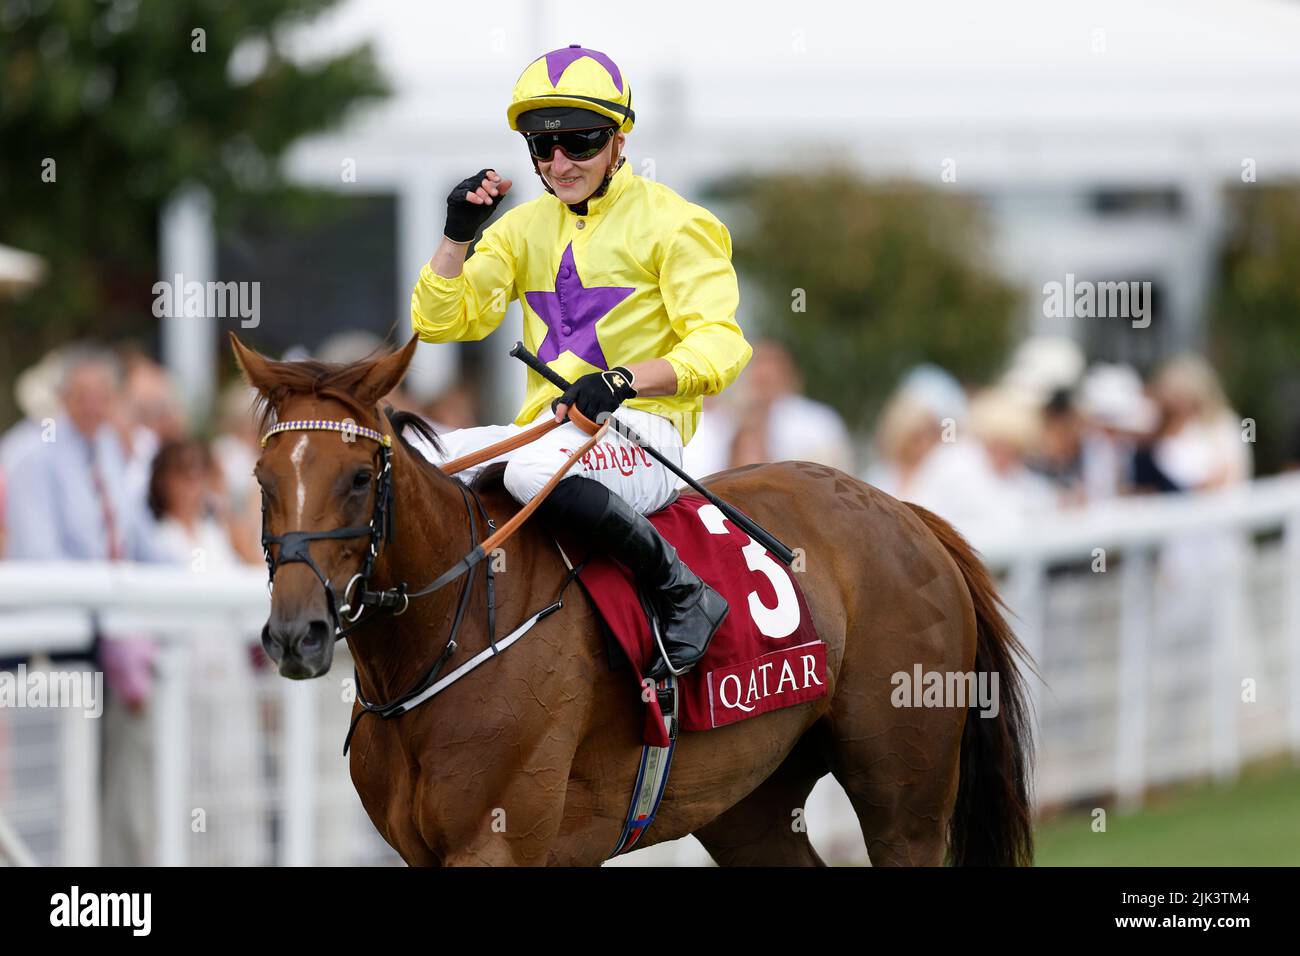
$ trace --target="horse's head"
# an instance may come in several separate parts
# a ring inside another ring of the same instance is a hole
[[[321,676],[331,667],[340,604],[347,600],[348,585],[357,575],[368,571],[383,528],[375,526],[388,476],[388,431],[380,418],[376,404],[401,381],[417,345],[414,338],[399,352],[346,365],[313,362],[275,362],[248,349],[232,333],[231,344],[245,378],[263,397],[263,448],[254,471],[263,496],[263,535],[273,582],[270,614],[261,638],[266,651],[284,677],[303,679]]]

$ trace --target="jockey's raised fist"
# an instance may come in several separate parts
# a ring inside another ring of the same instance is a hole
[[[499,199],[505,196],[512,186],[512,180],[504,179],[493,169],[486,168],[463,180],[454,187],[447,200],[448,210],[444,235],[453,242],[469,243],[499,206]]]

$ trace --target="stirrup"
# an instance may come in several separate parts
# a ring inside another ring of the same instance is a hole
[[[651,610],[649,617],[654,641],[664,665],[671,676],[678,677],[690,671],[698,661],[689,664],[679,669],[675,668],[663,642],[661,629],[659,625],[658,615]]]

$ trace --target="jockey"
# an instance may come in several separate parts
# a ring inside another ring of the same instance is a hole
[[[488,168],[457,184],[449,197],[444,238],[421,272],[412,296],[412,324],[421,341],[480,340],[499,326],[512,299],[522,301],[525,345],[573,385],[563,394],[530,369],[524,404],[512,425],[461,429],[444,435],[444,461],[477,450],[551,416],[565,424],[493,461],[505,461],[504,486],[520,504],[529,501],[588,436],[565,417],[571,405],[596,422],[613,413],[677,465],[700,419],[702,396],[718,393],[736,379],[752,353],[735,319],[739,297],[729,232],[712,213],[629,169],[622,149],[634,122],[630,85],[618,66],[604,53],[575,44],[535,59],[518,78],[506,115],[511,128],[522,134],[546,194],[505,211],[486,229],[467,261],[468,245],[501,204],[513,183]],[[697,577],[645,517],[671,501],[678,482],[669,470],[612,430],[577,465],[582,471],[561,480],[539,509],[549,524],[578,530],[594,550],[610,554],[629,567],[654,606],[672,672],[680,673],[699,661],[728,610],[726,600]],[[670,671],[660,657],[648,675],[658,681]]]

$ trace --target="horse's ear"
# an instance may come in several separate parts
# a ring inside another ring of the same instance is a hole
[[[246,347],[232,331],[228,335],[235,358],[248,384],[264,396],[268,396],[275,380],[272,373],[273,361]]]
[[[403,348],[374,362],[367,371],[356,388],[358,398],[366,405],[373,405],[398,386],[404,377],[418,345],[418,337],[412,336]]]

